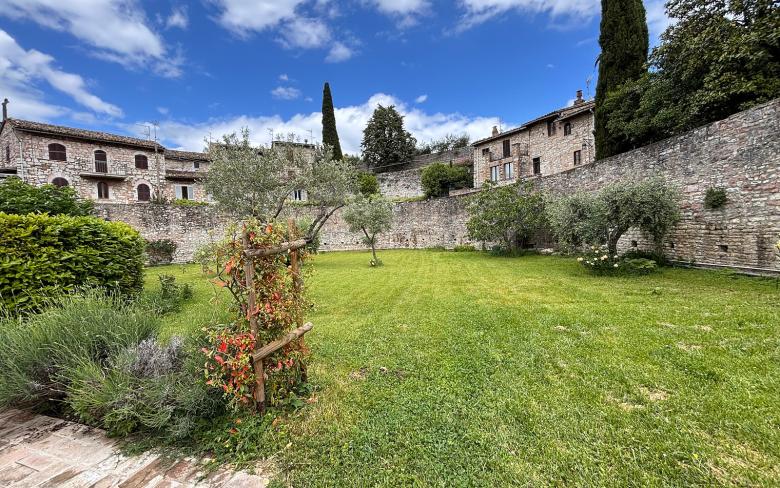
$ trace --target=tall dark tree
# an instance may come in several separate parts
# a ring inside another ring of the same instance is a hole
[[[617,89],[625,83],[638,79],[645,73],[649,46],[649,40],[645,9],[641,0],[602,0],[602,15],[599,41],[601,48],[599,59],[599,74],[596,92],[595,133],[596,157],[600,159],[619,153],[630,148],[621,138],[613,136],[608,129],[610,114],[603,103],[609,93]]]
[[[337,130],[332,97],[330,87],[328,82],[326,82],[323,90],[322,113],[322,137],[323,143],[332,147],[333,155],[333,160],[341,160],[343,156],[340,144]]]
[[[408,162],[413,158],[416,148],[416,139],[403,127],[403,116],[398,113],[394,106],[385,107],[378,105],[364,130],[361,146],[363,150],[363,158],[369,168],[380,170],[393,168]]]

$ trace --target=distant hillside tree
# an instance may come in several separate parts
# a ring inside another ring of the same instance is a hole
[[[363,151],[363,158],[369,168],[379,169],[390,168],[407,162],[415,155],[416,145],[416,139],[404,129],[403,118],[393,106],[385,107],[379,104],[364,130],[361,146]]]
[[[599,69],[596,93],[595,128],[595,138],[596,158],[601,159],[617,154],[629,148],[626,142],[610,132],[608,125],[610,113],[604,103],[609,93],[617,89],[626,82],[637,80],[647,71],[646,67],[649,43],[646,15],[642,0],[602,0],[602,14],[599,43],[601,48],[598,64]]]
[[[323,89],[322,112],[322,137],[323,143],[331,147],[332,151],[333,159],[337,160],[341,160],[343,156],[336,125],[333,102],[329,83],[326,82]]]

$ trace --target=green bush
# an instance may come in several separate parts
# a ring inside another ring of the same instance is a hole
[[[476,248],[472,245],[457,245],[453,248],[454,252],[472,252],[476,251]]]
[[[726,203],[728,199],[726,190],[722,188],[708,188],[705,195],[704,204],[705,208],[710,209],[717,209],[723,207]]]
[[[367,197],[381,193],[378,181],[376,175],[372,173],[366,172],[360,172],[357,177],[358,179],[357,185],[359,193],[364,196]]]
[[[169,239],[161,239],[163,240],[148,241],[146,244],[146,251],[148,258],[149,265],[162,265],[169,264],[173,261],[173,256],[177,248],[177,244],[173,241]]]
[[[451,189],[464,188],[472,185],[472,177],[467,168],[460,166],[452,166],[442,163],[434,163],[423,169],[421,176],[421,182],[424,192],[427,197],[437,197],[448,196]]]
[[[53,215],[87,216],[93,214],[94,209],[91,201],[80,199],[72,187],[57,187],[53,185],[45,185],[38,187],[24,183],[20,178],[12,177],[0,182],[0,212],[11,214],[46,213]]]
[[[108,222],[94,217],[50,216],[44,214],[12,215],[0,213],[0,313],[14,315],[38,310],[50,298],[83,286],[106,287],[128,297],[136,296],[143,288],[144,242],[137,231],[122,222]]]

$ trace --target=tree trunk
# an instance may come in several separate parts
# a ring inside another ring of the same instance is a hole
[[[378,264],[378,262],[375,249],[374,239],[372,239],[371,242],[371,249],[374,262]]]

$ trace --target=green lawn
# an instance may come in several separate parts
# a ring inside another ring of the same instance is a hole
[[[318,388],[315,402],[284,420],[273,435],[291,445],[276,455],[284,481],[296,486],[419,486],[774,485],[780,480],[780,295],[773,281],[703,271],[668,269],[649,277],[614,278],[589,276],[571,259],[548,257],[499,258],[484,254],[423,251],[382,251],[383,268],[368,268],[368,253],[319,254],[313,261],[314,272],[307,282],[317,309],[309,316],[316,327],[306,338],[313,351],[309,378]],[[168,318],[170,332],[201,326],[219,315],[212,288],[195,266],[163,268],[197,284],[196,298],[181,314]]]

